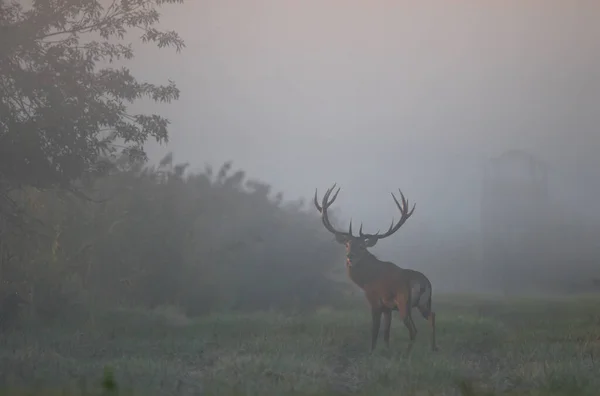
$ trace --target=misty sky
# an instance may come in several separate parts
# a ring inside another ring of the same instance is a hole
[[[173,150],[176,162],[190,161],[192,168],[202,168],[205,162],[217,166],[232,158],[236,166],[284,191],[286,198],[311,197],[316,186],[321,194],[335,180],[344,188],[338,200],[345,219],[364,220],[368,232],[388,226],[392,216],[398,217],[389,193],[400,187],[418,206],[412,221],[433,230],[474,229],[478,227],[481,168],[486,159],[509,149],[526,149],[548,162],[554,198],[574,204],[574,210],[598,212],[595,201],[600,189],[598,149],[600,145],[600,3],[592,1],[443,1],[321,0],[293,1],[271,0],[189,0],[183,5],[164,7],[164,27],[177,29],[188,45],[182,54],[143,46],[132,67],[139,77],[161,83],[173,78],[182,90],[181,99],[168,106],[143,105],[168,116],[172,122],[170,146],[148,148],[154,160]]]

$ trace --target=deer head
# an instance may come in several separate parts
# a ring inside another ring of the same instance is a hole
[[[408,202],[399,188],[401,202],[397,200],[393,193],[391,194],[393,199],[401,213],[401,218],[395,225],[393,220],[388,230],[384,233],[367,234],[362,232],[362,223],[361,223],[358,236],[354,236],[352,230],[352,220],[346,233],[335,229],[330,222],[327,211],[337,197],[340,190],[339,187],[331,199],[330,196],[337,184],[335,184],[327,190],[320,205],[317,196],[317,190],[315,190],[314,203],[317,209],[321,214],[323,224],[327,230],[333,233],[338,243],[345,245],[347,254],[347,264],[351,266],[353,261],[357,261],[367,253],[367,249],[375,246],[378,241],[388,237],[395,233],[406,221],[414,212],[416,204],[413,205],[412,209],[408,212]]]

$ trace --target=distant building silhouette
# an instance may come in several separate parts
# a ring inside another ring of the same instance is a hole
[[[481,208],[481,224],[484,266],[491,286],[501,286],[504,292],[509,293],[528,285],[520,284],[520,279],[533,279],[529,276],[518,276],[525,271],[536,271],[534,262],[540,239],[535,236],[543,228],[548,215],[548,199],[547,168],[544,163],[525,151],[517,150],[510,150],[497,157],[490,160],[486,165],[484,172]]]

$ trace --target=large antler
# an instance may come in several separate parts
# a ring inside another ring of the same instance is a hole
[[[397,206],[401,213],[401,218],[395,226],[392,218],[392,223],[389,229],[385,233],[380,235],[379,231],[375,234],[364,234],[362,231],[362,223],[359,232],[359,237],[367,239],[374,241],[382,239],[390,236],[396,232],[406,221],[413,213],[417,204],[415,203],[410,211],[408,211],[408,201],[405,197],[399,188],[399,191],[401,198],[401,203],[397,200],[393,193],[391,194]]]
[[[326,229],[338,237],[344,238],[353,237],[352,232],[352,224],[351,220],[348,232],[342,232],[337,230],[332,226],[328,217],[327,209],[331,206],[336,199],[340,190],[339,187],[331,199],[328,199],[336,186],[337,183],[334,183],[332,187],[328,189],[323,197],[321,205],[319,205],[317,195],[317,188],[315,191],[314,200],[314,204],[317,209],[322,215],[322,221]]]

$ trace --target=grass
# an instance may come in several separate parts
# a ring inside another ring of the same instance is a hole
[[[440,297],[436,299],[439,352],[429,350],[430,330],[423,319],[414,315],[419,331],[416,344],[410,354],[406,353],[408,333],[396,316],[392,323],[391,347],[387,350],[381,341],[375,353],[369,354],[370,315],[364,303],[359,301],[354,309],[341,311],[323,308],[312,314],[289,316],[275,313],[223,314],[194,319],[187,318],[172,308],[153,311],[118,310],[105,313],[81,328],[45,328],[4,335],[0,352],[0,384],[7,395],[116,393],[127,394],[288,395],[328,395],[351,394],[378,395],[593,395],[600,386],[600,298],[498,300],[469,296]],[[102,388],[102,374],[107,366],[114,370],[116,385],[111,389],[111,374],[106,374]]]

